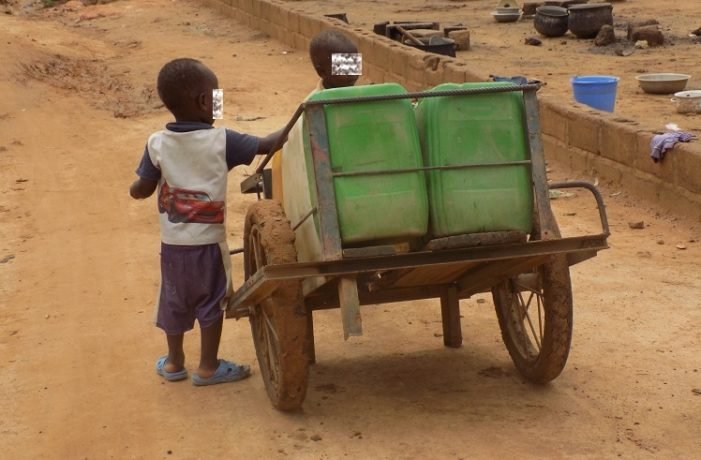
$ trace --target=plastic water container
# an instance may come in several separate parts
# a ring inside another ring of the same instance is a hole
[[[413,108],[409,99],[332,105],[325,105],[325,111],[331,163],[333,173],[378,171],[408,168],[419,168],[423,166],[420,143]],[[424,172],[414,172],[334,177],[334,185],[341,237],[343,244],[354,245],[401,241],[423,236],[428,232],[428,201]],[[398,84],[388,83],[375,85],[338,88],[321,91],[311,96],[310,100],[401,94],[405,94],[406,90]]]
[[[517,92],[506,92],[476,95],[423,98],[417,106],[417,116],[425,163],[428,167],[503,163],[530,159],[522,94]],[[532,227],[533,205],[532,179],[529,165],[497,165],[455,169],[434,170],[427,173],[429,196],[431,237],[443,237],[461,234],[512,230],[530,232]],[[510,85],[501,81],[458,84],[448,83],[434,87],[432,91],[451,90]]]
[[[615,106],[618,78],[614,76],[593,75],[591,76],[576,76],[571,79],[572,86],[575,100],[596,109],[609,112],[613,112]]]

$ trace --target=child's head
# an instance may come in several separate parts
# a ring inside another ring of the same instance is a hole
[[[198,60],[187,58],[179,58],[171,61],[164,65],[158,74],[157,85],[158,94],[163,103],[175,117],[177,121],[196,121],[213,124],[212,104],[213,90],[218,88],[218,81],[216,75],[207,67]]]
[[[344,34],[339,31],[330,29],[322,32],[317,35],[311,40],[309,52],[312,63],[317,73],[322,79],[323,84],[325,88],[334,88],[354,85],[358,79],[358,75],[332,75],[332,54],[339,53],[357,53],[358,50],[354,43]]]

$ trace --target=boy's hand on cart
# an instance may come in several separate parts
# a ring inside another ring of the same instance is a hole
[[[284,128],[283,128],[266,136],[261,139],[259,145],[258,154],[267,154],[275,148],[275,150],[283,145],[287,140],[287,135]]]

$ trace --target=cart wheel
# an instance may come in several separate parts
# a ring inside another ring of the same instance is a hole
[[[523,376],[532,382],[541,383],[549,382],[558,376],[564,368],[569,352],[572,334],[573,304],[568,262],[565,256],[558,255],[532,272],[509,279],[493,287],[492,292],[503,340],[516,367]]]
[[[307,315],[303,300],[300,281],[280,281],[276,290],[266,299],[254,307],[250,320],[255,348],[265,386],[274,407],[281,410],[293,410],[300,407],[305,398],[308,381],[309,360],[307,354]],[[244,231],[244,266],[246,280],[259,269],[267,265],[293,263],[297,261],[294,243],[295,235],[280,203],[274,200],[261,200],[251,205],[247,213]]]

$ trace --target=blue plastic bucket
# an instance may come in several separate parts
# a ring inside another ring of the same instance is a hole
[[[617,85],[619,78],[614,76],[603,76],[593,75],[591,76],[574,76],[571,80],[575,101],[582,103],[599,110],[610,112],[614,111],[616,97]]]

